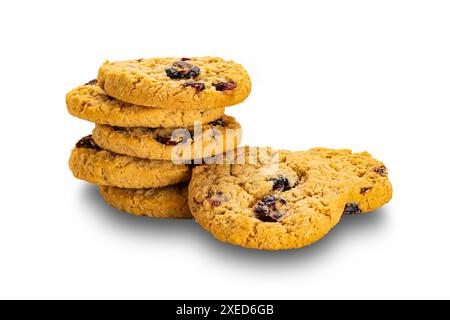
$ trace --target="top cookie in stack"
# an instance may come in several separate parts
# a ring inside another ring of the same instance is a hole
[[[177,201],[177,206],[166,212],[155,212],[163,210],[154,194],[166,194],[166,186],[177,184],[178,189],[169,189],[181,199],[185,199],[186,187],[180,184],[190,180],[190,169],[186,164],[201,163],[203,159],[212,157],[237,148],[241,141],[241,126],[235,119],[224,114],[224,108],[241,102],[250,94],[251,82],[247,73],[241,65],[219,58],[203,57],[199,58],[157,58],[105,63],[101,66],[97,78],[69,92],[66,97],[68,111],[74,116],[96,124],[93,134],[80,140],[73,151],[69,163],[73,173],[76,177],[101,186],[105,199],[113,205],[129,212],[164,217],[189,217],[187,202]],[[136,204],[137,195],[149,197]],[[149,188],[153,192],[143,192]]]
[[[110,96],[126,102],[149,107],[172,108],[187,110],[198,109],[203,110],[227,107],[240,103],[249,95],[251,87],[250,77],[242,66],[233,62],[213,57],[203,57],[199,58],[157,58],[118,62],[107,62],[100,68],[98,76],[98,83]]]

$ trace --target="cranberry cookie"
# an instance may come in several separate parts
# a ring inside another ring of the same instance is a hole
[[[194,57],[190,58],[157,58],[115,62],[105,62],[100,69],[97,78],[99,86],[103,88],[107,94],[117,99],[138,105],[162,108],[191,109],[215,109],[235,105],[246,99],[251,90],[251,81],[246,71],[241,65],[234,62],[214,57]]]
[[[199,166],[194,169],[189,189],[189,207],[196,221],[219,240],[248,248],[271,250],[280,250],[304,247],[324,237],[339,221],[343,214],[356,214],[370,211],[380,207],[391,199],[392,189],[387,176],[387,170],[383,163],[373,158],[367,153],[353,154],[348,150],[313,149],[305,152],[294,152],[257,149],[257,153],[252,153],[249,148],[240,148],[240,153],[245,155],[238,164],[210,165]]]
[[[189,167],[185,165],[177,165],[169,161],[164,161],[141,159],[113,153],[109,151],[105,151],[96,144],[91,135],[83,138],[77,143],[71,154],[69,162],[69,166],[75,177],[86,181],[93,184],[101,185],[114,186],[124,188],[148,188],[161,187],[178,183],[188,181],[190,177],[191,171]]]
[[[186,161],[194,159],[200,159],[213,156],[236,148],[241,141],[242,135],[240,124],[232,117],[224,116],[219,119],[202,126],[185,128],[165,128],[157,129],[138,127],[140,128],[131,128],[115,127],[97,124],[93,132],[93,137],[96,143],[104,149],[118,153],[136,157],[149,159],[168,160],[176,162]]]
[[[133,215],[157,218],[192,219],[191,213],[190,215],[187,199],[188,192],[186,184],[180,184],[161,188],[141,189],[126,189],[107,186],[100,186],[99,189],[101,194],[107,203],[118,209]]]
[[[203,110],[188,109],[184,110],[145,107],[124,102],[111,97],[106,94],[103,89],[96,85],[96,81],[92,81],[69,92],[66,96],[67,109],[71,115],[95,123],[124,127],[143,127],[158,128],[185,127],[194,125],[196,122],[207,123],[220,118],[224,112],[224,108],[219,108]]]

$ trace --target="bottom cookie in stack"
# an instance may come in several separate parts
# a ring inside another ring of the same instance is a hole
[[[70,168],[76,178],[98,185],[101,194],[107,203],[120,210],[134,215],[161,218],[168,218],[187,219],[191,218],[187,201],[187,182],[190,178],[191,170],[189,166],[183,165],[178,165],[168,161],[142,159],[118,154],[100,148],[89,135],[80,140],[72,151],[69,162]]]
[[[146,189],[130,189],[107,186],[99,186],[100,193],[108,204],[118,209],[131,214],[139,216],[147,216],[157,218],[192,219],[188,205],[188,188],[186,183],[163,187]]]

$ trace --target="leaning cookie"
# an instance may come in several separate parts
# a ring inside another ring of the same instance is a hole
[[[185,128],[161,128],[157,129],[138,127],[140,128],[131,128],[115,127],[97,124],[93,132],[93,137],[96,143],[104,149],[118,153],[136,157],[150,159],[169,160],[178,162],[209,157],[234,149],[238,146],[242,138],[242,134],[240,125],[233,117],[223,116],[222,118],[202,126]]]
[[[66,96],[66,100],[67,108],[70,114],[81,119],[96,123],[124,127],[143,127],[158,128],[185,127],[194,125],[196,122],[207,123],[220,118],[224,112],[224,108],[219,108],[203,110],[184,110],[155,108],[140,106],[124,102],[111,97],[106,94],[103,89],[96,85],[95,80],[69,92]]]
[[[349,181],[350,186],[348,198],[344,212],[344,214],[349,215],[364,214],[375,210],[381,207],[390,201],[393,193],[391,184],[388,178],[388,170],[384,163],[372,157],[368,152],[354,153],[349,149],[338,150],[323,148],[316,148],[306,151],[298,152],[299,155],[324,158],[329,159],[331,167],[340,173],[342,179]]]
[[[186,184],[180,184],[161,188],[143,189],[126,189],[107,186],[99,186],[100,193],[108,204],[127,213],[139,216],[145,216],[157,218],[192,219],[189,209],[187,198],[188,191]]]
[[[97,78],[100,87],[104,89],[108,95],[120,100],[139,105],[163,108],[190,109],[210,109],[226,107],[240,103],[250,94],[251,86],[250,78],[244,68],[235,62],[214,57],[194,57],[190,58],[157,58],[115,62],[105,62],[100,69]]]
[[[375,209],[389,201],[392,194],[392,189],[387,177],[387,171],[380,172],[381,162],[371,158],[368,154],[358,154],[349,160],[350,152],[346,150],[338,151],[323,149],[316,149],[310,152],[294,152],[257,149],[258,153],[249,156],[250,149],[241,149],[245,154],[244,161],[234,164],[197,166],[194,170],[189,189],[189,206],[196,221],[219,240],[248,248],[271,250],[281,250],[304,247],[317,241],[323,237],[337,224],[344,213],[356,213]],[[262,162],[259,154],[266,154]],[[361,190],[367,187],[369,191]]]
[[[72,151],[69,162],[69,166],[75,177],[93,184],[113,186],[124,188],[148,188],[161,187],[178,183],[188,181],[190,177],[190,168],[185,165],[177,165],[169,161],[164,161],[141,159],[124,155],[116,154],[112,152],[101,149],[94,141],[91,135],[81,139]]]

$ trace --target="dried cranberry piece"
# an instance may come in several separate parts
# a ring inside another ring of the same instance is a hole
[[[255,208],[256,217],[260,220],[264,222],[278,222],[283,218],[283,213],[278,211],[277,204],[284,205],[287,203],[285,200],[280,197],[277,197],[273,195],[269,195],[264,198],[258,202]]]
[[[221,202],[218,200],[211,200],[209,201],[213,207],[217,207],[220,206]]]
[[[364,194],[373,188],[371,187],[362,187],[360,190],[360,194]]]
[[[97,79],[94,79],[90,81],[86,83],[84,84],[86,85],[96,85],[97,83]]]
[[[219,118],[219,119],[213,121],[209,123],[210,125],[214,126],[218,126],[225,127],[225,125],[226,125],[224,120],[223,118]]]
[[[213,85],[217,91],[221,91],[232,90],[236,88],[237,86],[237,84],[233,82],[221,82],[217,83],[213,83]]]
[[[388,171],[386,167],[383,165],[379,166],[374,168],[374,172],[375,172],[380,175],[380,176],[385,177],[388,175]]]
[[[186,143],[192,138],[194,134],[192,131],[185,129],[177,129],[173,131],[171,135],[158,135],[157,134],[156,139],[159,143],[170,146],[174,146],[180,143]]]
[[[183,57],[179,60],[184,61],[188,61],[192,59],[185,57]]]
[[[122,133],[126,132],[126,129],[122,127],[117,126],[113,126],[111,127],[113,131],[119,132]]]
[[[354,203],[349,203],[345,206],[343,214],[346,215],[356,215],[361,213],[362,212],[358,204]]]
[[[156,139],[159,143],[170,146],[172,146],[176,145],[180,142],[174,141],[170,138],[172,137],[161,136],[157,136]]]
[[[219,207],[223,202],[228,201],[223,193],[223,192],[218,191],[220,192],[214,192],[216,193],[209,192],[207,198],[208,202],[214,207]]]
[[[201,82],[187,82],[182,85],[185,87],[191,87],[195,88],[196,92],[200,92],[204,90],[205,88],[205,84]]]
[[[98,151],[102,150],[95,142],[92,136],[93,135],[88,135],[79,140],[76,144],[76,148],[81,148],[98,150]]]
[[[272,178],[268,180],[272,182],[273,182],[273,190],[276,191],[286,191],[290,189],[291,189],[291,187],[288,179],[280,175],[276,178]]]
[[[177,61],[173,63],[171,67],[170,67],[165,70],[168,77],[172,79],[187,79],[196,78],[200,73],[200,69],[196,66],[183,61]]]

